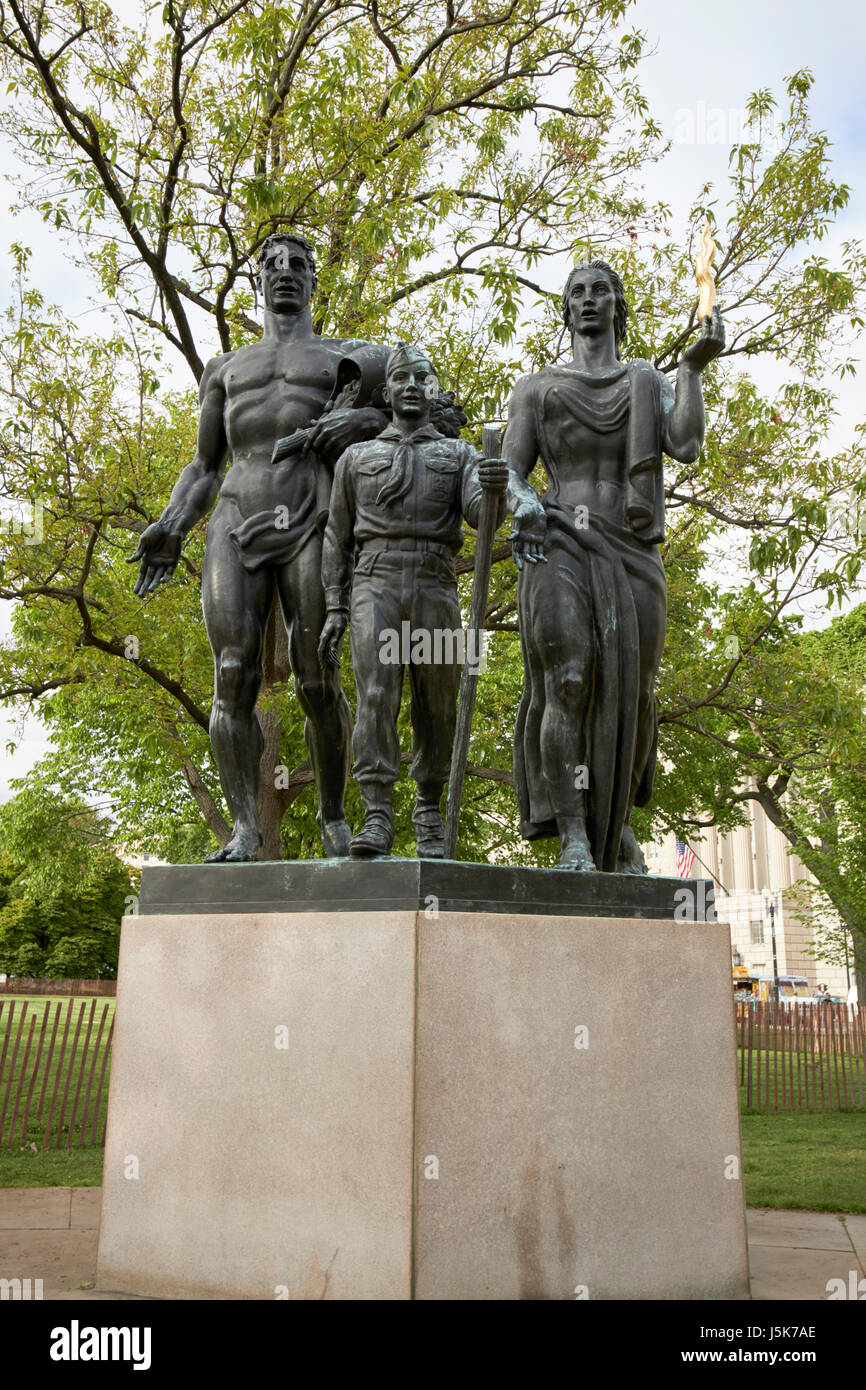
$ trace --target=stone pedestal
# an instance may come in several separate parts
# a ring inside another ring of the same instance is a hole
[[[564,911],[583,876],[545,873],[537,882],[547,910],[503,910],[495,896],[471,910],[453,910],[455,888],[447,865],[405,891],[407,868],[367,863],[367,902],[349,905],[346,864],[296,866],[331,896],[327,911],[277,909],[242,911],[232,895],[269,893],[267,865],[146,871],[141,913],[123,925],[97,1277],[99,1289],[188,1298],[403,1299],[733,1299],[749,1296],[727,926],[636,915],[626,904],[615,917]],[[207,911],[192,911],[184,900],[182,875],[211,874]],[[617,876],[592,875],[613,902],[636,891]],[[184,910],[166,912],[170,875]],[[684,886],[655,879],[657,897]]]

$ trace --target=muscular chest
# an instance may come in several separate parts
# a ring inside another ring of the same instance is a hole
[[[225,377],[227,433],[234,447],[265,438],[271,440],[309,423],[319,415],[333,388],[339,357],[337,352],[316,344],[286,344],[263,342],[238,351],[227,368]]]

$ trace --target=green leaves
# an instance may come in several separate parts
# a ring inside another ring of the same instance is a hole
[[[457,283],[495,263],[499,271],[484,286],[496,326],[491,343],[508,341],[501,319],[516,316],[505,278],[516,263],[559,254],[571,244],[575,220],[600,228],[617,201],[616,170],[641,163],[656,138],[641,128],[646,106],[628,73],[643,51],[641,35],[617,31],[626,6],[601,0],[578,6],[559,0],[519,0],[486,13],[456,10],[452,25],[438,0],[399,12],[336,0],[326,7],[276,7],[253,0],[229,18],[214,5],[150,7],[136,29],[120,26],[105,6],[89,11],[89,30],[76,36],[72,6],[52,0],[41,9],[44,44],[70,41],[52,77],[13,53],[20,40],[13,18],[0,23],[0,51],[20,92],[6,128],[40,172],[37,182],[21,184],[21,202],[39,204],[44,216],[76,235],[98,263],[102,290],[180,348],[197,376],[201,370],[187,298],[172,293],[176,265],[182,265],[189,289],[213,313],[223,349],[237,344],[240,324],[248,336],[250,254],[274,225],[291,225],[312,239],[320,254],[319,326],[340,334],[388,333],[396,305],[415,297],[422,318],[428,305],[424,272],[434,254]],[[570,156],[553,142],[557,112],[568,125]],[[569,87],[571,106],[556,95]]]
[[[131,910],[136,888],[127,866],[118,858],[111,845],[113,827],[83,802],[67,798],[35,776],[0,811],[0,970],[16,974],[28,973],[93,978],[116,973],[121,915]]]
[[[4,490],[29,506],[44,502],[42,542],[3,534],[1,591],[16,600],[14,631],[0,652],[0,689],[43,712],[58,752],[44,770],[70,795],[108,788],[117,837],[184,860],[213,845],[198,807],[225,813],[205,730],[213,675],[198,602],[203,533],[192,535],[173,583],[142,604],[133,598],[125,558],[194,450],[195,394],[169,390],[155,344],[199,374],[202,358],[254,339],[254,249],[274,226],[290,226],[313,240],[320,264],[315,326],[327,334],[425,342],[476,427],[503,416],[515,378],[569,355],[556,292],[564,263],[601,254],[620,270],[632,308],[624,355],[647,357],[672,375],[693,332],[695,235],[709,212],[720,249],[716,267],[729,347],[704,376],[708,431],[702,458],[692,466],[667,465],[670,632],[659,684],[663,757],[654,809],[637,818],[642,834],[701,815],[736,824],[744,776],[813,777],[822,757],[853,778],[862,734],[845,679],[814,654],[790,614],[849,602],[862,573],[864,484],[862,441],[827,444],[834,422],[833,380],[856,370],[850,330],[863,327],[864,253],[854,240],[829,252],[828,233],[850,196],[831,166],[829,140],[809,119],[810,72],[793,73],[780,93],[761,86],[746,101],[753,125],[734,146],[725,186],[697,188],[687,230],[640,194],[641,170],[665,145],[637,81],[644,39],[627,25],[625,0],[521,0],[487,9],[457,4],[450,29],[440,0],[400,9],[336,0],[323,7],[252,0],[231,17],[213,1],[150,7],[131,28],[88,0],[89,27],[52,66],[56,90],[8,45],[21,39],[9,10],[0,15],[0,52],[11,99],[3,128],[31,165],[18,197],[53,224],[93,277],[99,302],[119,311],[123,332],[75,331],[29,285],[26,248],[13,247],[18,301],[5,326],[0,363],[0,465]],[[481,687],[472,759],[503,773],[523,677],[514,623],[515,572],[509,559],[494,566],[495,658]],[[506,783],[470,777],[463,852],[543,859],[516,839],[513,793]],[[313,794],[309,787],[293,803],[283,831],[287,853],[316,852]],[[78,6],[70,0],[40,6],[46,55],[78,32]],[[278,693],[283,763],[294,770],[306,756],[298,706]],[[137,638],[139,659],[124,656],[128,637]]]

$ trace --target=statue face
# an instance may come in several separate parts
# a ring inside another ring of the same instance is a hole
[[[290,242],[280,242],[270,247],[260,268],[261,283],[265,307],[275,313],[296,313],[309,305],[312,296],[313,272],[301,246]]]
[[[605,272],[588,268],[576,271],[568,293],[567,302],[571,331],[584,336],[601,336],[613,330],[615,311],[615,298],[612,284]]]
[[[409,418],[427,418],[438,393],[438,381],[432,365],[421,356],[409,358],[401,357],[389,371],[384,395],[392,405],[396,414]]]

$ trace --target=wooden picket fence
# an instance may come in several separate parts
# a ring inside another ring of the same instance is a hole
[[[114,1025],[114,1003],[96,999],[65,999],[35,1004],[28,1000],[0,999],[0,1147],[70,1148],[104,1144],[107,1097],[107,1082]]]
[[[750,1001],[736,1003],[740,1085],[745,1089],[744,1100],[749,1107],[777,1113],[783,1111],[866,1110],[866,1006]]]

